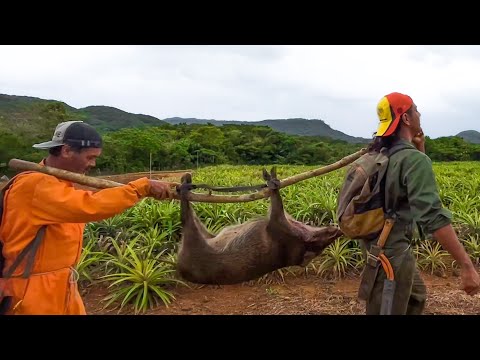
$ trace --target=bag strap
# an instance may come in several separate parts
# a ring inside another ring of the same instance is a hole
[[[19,175],[36,172],[34,171],[24,171],[17,174],[9,180],[5,186],[1,189],[0,194],[0,223],[1,225],[3,215],[4,207],[4,199],[6,192],[13,184]]]
[[[5,193],[12,185],[16,178],[16,176],[15,176],[9,180],[5,186],[1,189],[0,194],[0,224],[1,226],[3,216],[4,206]],[[0,266],[3,266],[3,253],[2,255],[3,248],[3,244],[1,240],[0,241],[0,258],[2,258],[2,261],[0,262]],[[0,268],[0,277],[3,277],[3,268]],[[1,297],[1,292],[0,295]]]
[[[396,144],[393,146],[388,150],[387,151],[387,155],[389,158],[398,152],[407,149],[412,149],[413,151],[413,148],[403,143],[398,143],[400,144]]]
[[[24,171],[17,174],[10,179],[5,186],[1,189],[0,194],[0,225],[2,219],[4,207],[4,199],[6,191],[11,187],[19,175],[35,172],[36,171]]]
[[[385,210],[386,219],[381,233],[377,241],[377,245],[382,249],[383,248],[396,220],[395,212],[391,209],[387,209],[385,204]],[[395,145],[389,149],[383,148],[384,152],[389,158],[398,152],[407,149],[412,149],[411,147],[405,144],[401,143]],[[385,181],[388,174],[388,170],[384,175],[383,181]],[[389,194],[385,194],[385,201],[387,204],[388,195]],[[385,191],[385,188],[382,190]]]
[[[18,266],[28,254],[29,256],[27,260],[26,266],[22,276],[25,280],[29,277],[33,268],[34,260],[41,241],[43,239],[46,228],[46,225],[42,225],[38,231],[34,239],[25,247],[5,274],[2,275],[3,278],[10,278]],[[6,185],[0,190],[0,225],[3,217],[5,195],[7,190],[12,186],[18,175],[27,173],[28,172],[23,172],[16,175],[8,181]],[[12,296],[3,296],[0,292],[0,315],[6,314],[12,303]],[[0,256],[2,256],[3,246],[2,242],[0,240]],[[3,269],[1,269],[0,274],[3,274]]]
[[[12,185],[16,179],[16,176],[12,177],[2,189],[0,193],[0,224],[2,219],[4,206],[4,197],[6,192]]]
[[[3,277],[6,278],[10,278],[19,265],[28,254],[30,255],[27,260],[26,266],[22,276],[25,279],[30,276],[33,265],[34,260],[41,241],[45,235],[46,225],[43,225],[38,231],[35,237],[22,251],[15,260],[11,267],[8,270]]]
[[[21,252],[7,272],[3,274],[2,278],[10,278],[16,269],[28,254],[31,254],[27,260],[26,266],[23,274],[22,275],[23,278],[28,278],[30,275],[33,267],[33,263],[40,243],[44,236],[46,228],[46,224],[40,227],[40,228],[34,238]],[[26,171],[18,174],[11,178],[1,191],[0,198],[0,223],[3,217],[4,203],[4,199],[6,191],[12,186],[18,175],[32,172],[30,171]],[[2,243],[0,241],[0,251],[4,250],[3,249]]]
[[[30,255],[27,261],[25,269],[22,275],[22,278],[27,279],[30,275],[32,270],[35,257],[40,243],[44,235],[46,229],[46,225],[43,225],[39,230],[36,235],[34,239],[25,247],[8,270],[6,274],[4,274],[3,278],[11,278],[13,273],[28,253]],[[12,304],[12,296],[3,296],[2,291],[0,291],[0,315],[5,315]],[[0,245],[0,252],[4,248]]]

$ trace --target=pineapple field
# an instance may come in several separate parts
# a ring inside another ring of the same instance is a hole
[[[175,275],[176,255],[181,237],[180,206],[178,200],[158,201],[147,198],[121,214],[106,220],[87,224],[84,233],[84,250],[77,269],[79,276],[79,287],[89,314],[364,314],[364,305],[356,297],[364,261],[358,242],[342,237],[328,247],[306,267],[292,267],[280,269],[255,280],[240,284],[219,286],[190,284]],[[442,204],[453,212],[454,227],[461,241],[477,267],[480,260],[480,196],[480,162],[450,162],[446,163],[433,163]],[[422,240],[416,236],[412,245],[427,286],[427,299],[426,314],[480,314],[480,297],[467,295],[459,289],[460,281],[458,267],[449,255],[435,240],[428,238]],[[315,177],[281,189],[285,210],[297,220],[315,226],[335,224],[336,199],[345,173],[343,168],[321,176]],[[253,218],[267,214],[269,198],[249,202],[224,204],[193,202],[194,209],[211,233],[217,233],[226,226],[243,223]],[[263,166],[238,166],[222,165],[202,168],[193,171],[193,182],[220,186],[257,185],[263,183],[262,174]],[[281,179],[317,168],[313,166],[277,165],[277,176]],[[116,175],[112,179],[122,183],[149,173]],[[163,179],[179,182],[182,172],[173,172]]]

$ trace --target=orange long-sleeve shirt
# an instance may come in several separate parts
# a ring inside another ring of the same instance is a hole
[[[3,219],[0,228],[0,238],[3,243],[3,254],[5,258],[5,268],[9,267],[27,244],[31,242],[42,225],[47,225],[44,237],[38,249],[30,278],[26,281],[19,280],[10,280],[9,290],[14,299],[10,313],[21,314],[85,314],[85,310],[75,281],[72,281],[72,272],[78,261],[82,250],[84,223],[105,219],[115,215],[134,205],[149,192],[149,182],[147,178],[138,179],[123,186],[101,190],[97,192],[75,189],[73,183],[42,173],[19,174],[15,181],[5,194]],[[22,264],[15,270],[14,275],[22,274],[25,266]]]

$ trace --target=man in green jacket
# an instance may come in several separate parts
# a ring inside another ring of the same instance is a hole
[[[451,254],[461,268],[462,289],[471,296],[480,290],[480,278],[472,262],[458,238],[451,224],[452,215],[447,209],[443,208],[438,192],[430,158],[425,153],[425,139],[420,123],[420,113],[410,96],[399,93],[392,93],[383,97],[377,105],[377,113],[380,121],[374,140],[368,149],[378,151],[384,146],[394,153],[390,158],[385,184],[386,209],[394,209],[396,221],[385,244],[384,253],[391,263],[395,277],[395,290],[392,305],[391,314],[422,314],[424,309],[426,300],[426,287],[416,266],[416,260],[411,247],[414,226],[418,226],[422,233],[429,234],[447,251]],[[374,275],[365,270],[362,282],[368,277],[371,284],[360,288],[359,297],[366,300],[366,314],[380,314],[382,295],[386,275],[381,267]],[[364,242],[367,251],[376,241]],[[400,151],[394,152],[395,148],[404,148]]]

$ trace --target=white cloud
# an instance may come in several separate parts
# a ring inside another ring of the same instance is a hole
[[[467,129],[480,130],[476,117],[477,97],[480,91],[480,46],[196,46],[86,46],[4,46],[0,47],[0,93],[61,100],[77,108],[93,105],[113,106],[129,112],[146,114],[161,118],[177,116],[227,120],[256,120],[297,117],[322,119],[333,128],[354,136],[370,137],[376,126],[375,104],[384,95],[395,90],[411,95],[421,112],[424,131],[432,137],[452,135]]]

